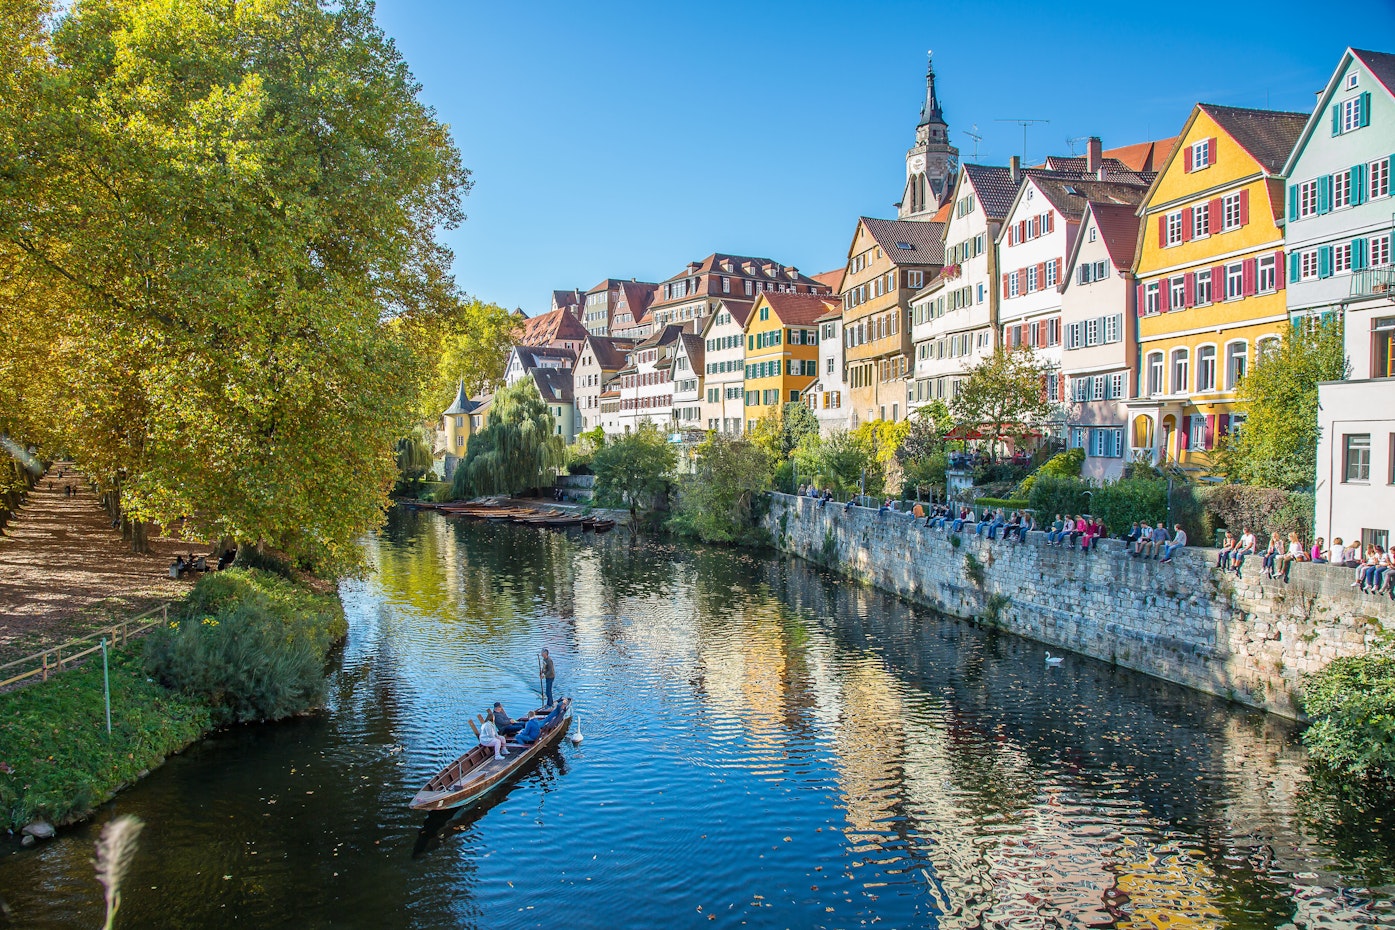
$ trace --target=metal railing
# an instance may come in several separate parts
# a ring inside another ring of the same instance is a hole
[[[1349,297],[1395,297],[1395,266],[1383,265],[1364,269],[1352,273]]]
[[[9,675],[0,681],[0,689],[32,679],[46,681],[53,675],[76,666],[86,657],[101,651],[104,638],[112,648],[145,633],[158,624],[168,622],[170,602],[165,602],[117,624],[51,648],[0,665],[0,675]],[[23,669],[15,674],[14,669]]]

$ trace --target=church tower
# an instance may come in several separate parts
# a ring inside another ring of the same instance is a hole
[[[897,204],[899,220],[929,220],[952,190],[958,168],[958,149],[949,144],[946,124],[936,91],[932,59],[927,65],[926,94],[916,131],[915,145],[906,154],[906,181],[901,202]]]

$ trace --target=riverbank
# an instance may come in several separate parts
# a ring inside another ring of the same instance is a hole
[[[36,819],[62,825],[82,819],[118,792],[217,727],[232,723],[279,719],[323,705],[324,662],[331,648],[345,637],[347,626],[336,594],[315,592],[305,585],[265,571],[236,569],[205,576],[171,613],[172,623],[110,656],[112,731],[107,735],[101,661],[96,661],[0,697],[0,829],[17,830]]]
[[[1214,569],[1216,550],[1187,547],[1167,563],[1127,558],[1118,540],[1102,540],[1093,553],[1044,546],[1044,534],[1035,533],[1022,545],[926,528],[908,515],[858,507],[820,506],[816,500],[775,493],[764,523],[779,548],[951,616],[991,624],[1049,646],[1057,646],[1290,718],[1299,718],[1302,677],[1326,667],[1334,658],[1365,654],[1385,630],[1395,630],[1395,601],[1363,594],[1350,586],[1351,571],[1327,565],[1296,564],[1289,583],[1261,578],[1259,557],[1248,560],[1240,577]]]

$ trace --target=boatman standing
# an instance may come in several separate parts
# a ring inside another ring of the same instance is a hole
[[[540,678],[544,680],[545,688],[546,706],[550,707],[553,703],[553,688],[555,676],[555,666],[548,651],[545,647],[541,652],[542,663],[540,670]]]

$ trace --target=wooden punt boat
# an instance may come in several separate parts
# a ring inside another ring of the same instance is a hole
[[[603,519],[591,519],[583,523],[584,529],[588,529],[598,533],[605,533],[612,529],[616,526],[616,521]]]
[[[543,730],[537,741],[526,746],[509,741],[507,748],[508,755],[502,759],[495,759],[492,749],[477,744],[448,765],[421,789],[410,802],[410,807],[416,810],[437,811],[457,808],[473,803],[518,776],[528,764],[560,742],[571,724],[571,698],[563,698],[561,715]],[[470,720],[471,728],[479,735],[476,721]],[[547,709],[539,709],[535,714],[547,714]],[[479,714],[479,721],[483,722],[484,716]]]

